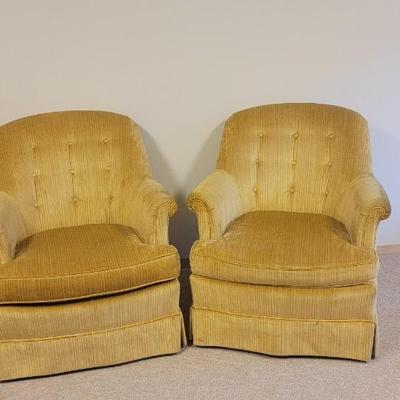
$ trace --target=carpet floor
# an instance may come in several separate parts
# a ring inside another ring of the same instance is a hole
[[[378,358],[367,363],[336,359],[293,357],[282,358],[225,349],[187,347],[178,355],[159,357],[116,366],[53,376],[0,383],[0,400],[35,400],[82,399],[86,400],[99,399],[213,399],[284,399],[371,400],[400,399],[400,255],[382,255],[381,262],[378,308],[380,320],[380,350]],[[188,287],[188,269],[183,269],[182,280],[182,306],[186,319],[190,300],[190,291]]]

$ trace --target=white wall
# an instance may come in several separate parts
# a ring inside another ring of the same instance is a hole
[[[361,112],[370,122],[374,154],[375,173],[387,190],[392,202],[393,212],[391,219],[380,226],[379,244],[400,243],[399,153],[400,145],[400,2],[396,0],[297,0],[163,0],[91,0],[0,0],[0,124],[25,115],[48,111],[70,109],[102,109],[128,114],[142,126],[156,177],[180,200],[180,210],[171,227],[172,239],[185,256],[196,235],[195,219],[184,207],[184,198],[197,182],[213,169],[223,122],[233,111],[259,104],[292,101],[332,103],[349,107]]]

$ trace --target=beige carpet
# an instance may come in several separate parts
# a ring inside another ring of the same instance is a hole
[[[386,255],[381,257],[379,309],[381,326],[381,342],[379,358],[368,363],[334,359],[300,358],[278,358],[231,350],[187,347],[181,354],[144,360],[118,366],[78,372],[50,377],[22,380],[0,384],[0,400],[20,400],[94,399],[205,399],[209,400],[220,399],[319,399],[357,400],[361,399],[392,400],[400,399],[400,256]],[[183,276],[183,292],[182,301],[185,311],[190,300],[187,280],[188,270],[185,268]]]

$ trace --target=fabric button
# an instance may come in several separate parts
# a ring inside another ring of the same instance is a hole
[[[73,202],[77,203],[76,202],[78,201],[77,197],[73,197]]]
[[[331,140],[335,139],[334,138],[334,136],[335,135],[331,134],[327,137]]]
[[[291,163],[294,167],[297,163],[294,159]]]
[[[110,139],[107,138],[103,139],[104,144],[105,143],[108,143],[110,141],[108,140]]]
[[[294,139],[298,139],[299,137],[299,133],[296,133],[293,135]]]
[[[75,173],[73,169],[70,169],[70,174],[73,175]]]
[[[259,164],[260,162],[260,160],[258,158],[255,160],[256,164]]]
[[[330,160],[328,163],[328,166],[332,166],[332,162]]]
[[[254,187],[253,190],[253,192],[257,192],[258,191],[257,187]]]
[[[34,203],[34,207],[37,208],[39,207],[39,204],[38,203]]]
[[[68,146],[71,147],[72,146],[72,142],[68,142]]]
[[[259,137],[262,138],[263,137],[263,133],[259,133]]]

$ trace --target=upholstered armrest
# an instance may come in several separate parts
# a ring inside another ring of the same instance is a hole
[[[222,235],[228,224],[243,213],[244,209],[238,186],[234,178],[228,173],[221,169],[217,169],[200,183],[188,197],[188,207],[196,213],[198,221],[200,240],[216,239]]]
[[[337,218],[345,225],[353,243],[359,246],[370,248],[375,248],[375,239],[376,231],[379,221],[387,218],[390,214],[390,204],[385,191],[373,175],[369,174],[358,177],[349,183],[339,201],[337,202],[336,213]]]
[[[175,199],[158,182],[151,178],[146,178],[132,187],[125,194],[125,198],[121,200],[120,207],[120,213],[124,215],[123,220],[124,222],[135,229],[139,235],[146,243],[153,244],[168,244],[168,232],[169,218],[177,211],[177,205]]]
[[[25,238],[25,230],[23,221],[14,201],[11,196],[3,192],[0,192],[0,265],[8,262],[14,258],[16,246],[19,241]]]

